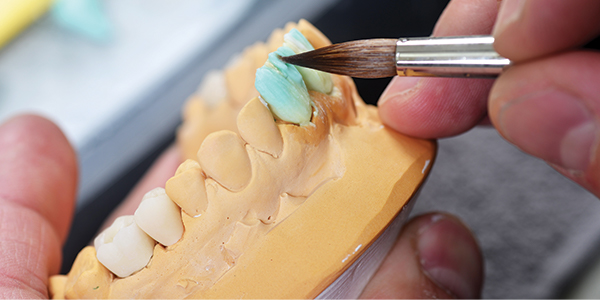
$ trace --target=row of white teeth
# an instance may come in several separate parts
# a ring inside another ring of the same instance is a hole
[[[246,142],[250,144],[256,149],[277,157],[283,151],[283,139],[270,111],[258,98],[254,98],[240,111],[237,121],[240,136],[231,131],[220,131],[210,134],[203,142],[198,152],[198,162],[189,159],[177,169],[175,176],[166,182],[169,194],[162,188],[156,188],[145,195],[133,216],[124,216],[116,219],[112,225],[101,233],[94,241],[98,260],[109,270],[119,277],[126,277],[144,268],[150,262],[156,242],[166,246],[173,245],[181,238],[184,230],[181,214],[183,212],[193,217],[198,216],[206,210],[208,203],[205,187],[204,177],[209,177],[230,191],[238,192],[244,189],[252,177],[251,162],[245,147]]]
[[[108,269],[119,277],[126,277],[144,268],[151,259],[156,242],[166,246],[174,245],[182,236],[184,229],[181,216],[181,210],[168,196],[163,188],[156,188],[145,194],[139,206],[133,215],[123,216],[118,218],[93,241],[97,254],[97,259]]]

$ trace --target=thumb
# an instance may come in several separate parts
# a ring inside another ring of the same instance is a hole
[[[483,265],[482,256],[476,241],[469,230],[455,217],[446,214],[436,213],[431,213],[414,218],[404,226],[395,245],[363,292],[360,298],[413,298],[476,298],[480,296],[483,280]]]
[[[13,118],[0,126],[0,193],[0,298],[47,298],[47,284],[49,275],[57,273],[61,262],[61,246],[66,237],[71,220],[75,198],[77,174],[75,153],[62,133],[53,123],[40,117],[30,115]]]

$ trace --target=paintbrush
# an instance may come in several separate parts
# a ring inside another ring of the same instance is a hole
[[[424,76],[447,77],[480,78],[493,78],[498,76],[504,68],[510,65],[510,60],[499,55],[493,48],[494,37],[490,36],[457,36],[453,37],[439,37],[387,39],[370,39],[353,41],[326,46],[315,50],[281,58],[284,62],[300,66],[336,74],[345,75],[357,78],[382,78],[396,75],[403,76]]]

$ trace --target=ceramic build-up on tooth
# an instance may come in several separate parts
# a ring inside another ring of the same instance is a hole
[[[312,90],[326,94],[330,94],[333,88],[333,83],[330,74],[316,70],[299,66],[295,66],[296,68],[302,75],[308,90]],[[313,50],[315,49],[306,38],[295,28],[288,33],[284,35],[284,43],[283,45],[288,47],[294,51],[294,54],[297,54]]]
[[[303,126],[309,123],[312,115],[311,102],[305,83],[301,74],[294,66],[284,63],[278,56],[287,56],[295,54],[293,50],[288,47],[282,46],[276,52],[269,54],[268,59],[264,66],[260,68],[256,71],[256,76],[255,87],[267,103],[274,116],[284,121],[297,124]]]
[[[308,51],[315,49],[310,43],[297,29],[293,28],[290,32],[284,35],[284,41],[283,46],[279,48],[274,52],[269,54],[268,59],[264,66],[257,70],[256,75],[255,87],[269,106],[273,114],[278,118],[284,121],[297,124],[302,126],[307,125],[310,121],[312,111],[310,97],[307,90],[311,90],[326,94],[330,94],[333,89],[333,83],[330,74],[319,71],[284,63],[279,57],[288,56]]]

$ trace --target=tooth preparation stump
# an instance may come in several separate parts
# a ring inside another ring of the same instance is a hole
[[[94,247],[87,247],[79,254],[69,274],[50,278],[50,294],[54,298],[309,298],[317,296],[353,263],[384,231],[419,189],[430,169],[436,148],[435,142],[407,137],[394,132],[381,124],[375,107],[365,105],[358,95],[351,79],[284,64],[276,55],[290,55],[331,44],[326,37],[305,20],[296,24],[290,23],[282,30],[276,30],[265,44],[260,43],[247,49],[223,71],[214,71],[206,80],[219,85],[210,93],[205,84],[188,102],[184,111],[184,121],[178,133],[178,142],[186,159],[164,186],[147,193],[134,216],[122,217],[97,237]]]

